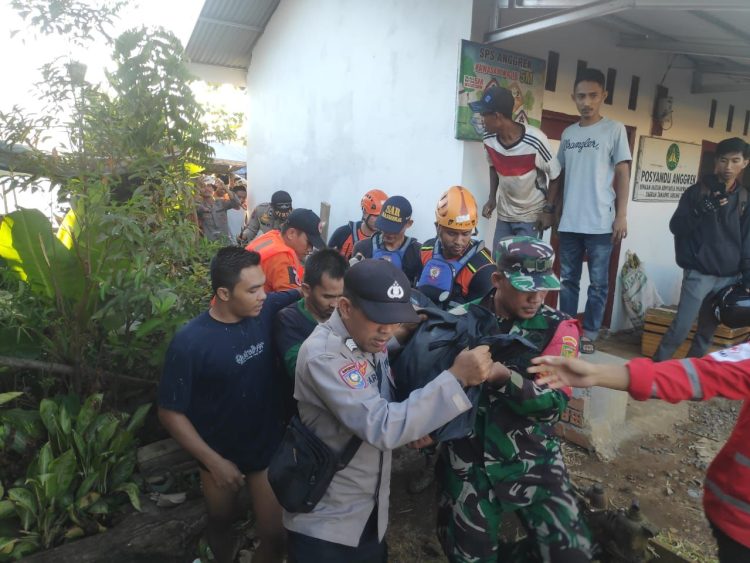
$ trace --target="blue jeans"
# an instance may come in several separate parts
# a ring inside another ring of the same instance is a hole
[[[513,236],[529,236],[537,238],[541,238],[541,232],[535,228],[536,223],[532,222],[510,222],[499,219],[496,220],[496,226],[493,241],[492,255],[494,259],[498,243],[502,238]]]
[[[719,323],[714,314],[712,304],[712,299],[715,294],[726,287],[735,283],[742,277],[738,274],[726,277],[703,274],[696,270],[684,269],[678,308],[674,320],[664,335],[653,357],[654,361],[662,361],[671,359],[677,349],[687,337],[697,316],[698,319],[697,329],[686,357],[701,357],[706,354],[713,338],[714,333]]]
[[[583,323],[583,335],[593,340],[597,338],[604,315],[608,292],[608,281],[609,265],[612,248],[611,234],[591,234],[564,232],[558,232],[561,274],[560,310],[575,318],[578,312],[580,285],[584,254],[588,255],[588,270],[590,282],[588,288]]]

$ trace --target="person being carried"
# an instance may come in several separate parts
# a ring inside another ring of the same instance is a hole
[[[282,369],[285,373],[280,386],[286,421],[297,411],[293,396],[293,386],[298,353],[302,344],[311,334],[318,324],[327,321],[335,310],[339,300],[343,293],[343,279],[348,266],[346,259],[335,249],[327,248],[313,253],[306,261],[303,282],[301,288],[303,298],[279,311],[274,320],[274,340]]]
[[[687,357],[701,357],[707,352],[718,324],[711,308],[711,298],[717,291],[739,280],[745,289],[750,291],[750,215],[747,211],[748,191],[739,181],[750,160],[750,146],[741,138],[730,138],[717,143],[714,173],[706,176],[683,193],[669,224],[670,230],[674,235],[676,262],[684,271],[677,312],[673,321],[661,340],[653,358],[655,362],[670,359],[687,336],[697,316],[698,324]]]
[[[196,210],[200,226],[205,238],[211,241],[219,241],[230,242],[230,233],[227,215],[228,210],[241,208],[241,202],[234,192],[228,190],[222,181],[210,175],[198,183],[202,199]]]
[[[320,233],[322,228],[319,216],[309,209],[299,208],[291,212],[279,230],[272,230],[260,236],[248,244],[246,249],[258,252],[261,257],[261,266],[266,277],[264,288],[266,292],[271,292],[300,287],[304,274],[303,260],[316,248],[324,248],[325,244]]]
[[[567,406],[568,394],[536,383],[524,374],[538,351],[569,356],[577,356],[579,331],[578,323],[561,312],[544,305],[547,292],[559,290],[561,284],[553,272],[554,252],[548,244],[533,237],[522,236],[500,239],[496,257],[497,269],[492,276],[493,288],[480,303],[495,314],[501,332],[522,336],[538,349],[528,349],[506,360],[502,375],[483,387],[472,437],[445,443],[437,468],[438,495],[438,537],[450,562],[549,561],[557,563],[585,562],[591,560],[591,539],[576,502],[557,438],[553,435],[552,428]],[[527,532],[526,540],[513,544],[501,544],[499,534],[502,515],[514,511]]]
[[[609,265],[612,248],[627,236],[627,210],[631,155],[626,130],[622,123],[603,117],[600,112],[601,106],[607,97],[604,75],[598,70],[590,68],[582,71],[576,79],[572,98],[581,116],[580,121],[567,127],[563,132],[557,157],[565,175],[561,217],[558,229],[562,287],[560,295],[560,309],[567,314],[576,317],[578,310],[582,266],[586,255],[590,280],[584,314],[581,352],[593,354],[604,316],[609,287]],[[548,195],[548,213],[542,218],[545,223],[551,223],[558,194],[555,186],[551,185]]]
[[[625,365],[601,364],[590,364],[580,360],[546,356],[534,359],[529,372],[539,375],[538,383],[554,388],[569,386],[585,388],[597,386],[626,391],[636,400],[658,399],[674,403],[685,400],[703,401],[718,397],[744,401],[736,424],[729,439],[707,469],[703,499],[704,510],[718,545],[718,555],[720,563],[733,563],[750,560],[750,446],[750,342],[710,354],[706,357],[666,361],[659,363],[643,358],[633,359]],[[741,288],[727,288],[715,305],[719,312],[717,319],[731,328],[750,326],[750,296]]]
[[[158,418],[174,439],[199,462],[202,488],[208,511],[208,542],[217,561],[223,563],[233,562],[235,544],[231,526],[246,513],[242,492],[248,488],[261,542],[254,559],[261,562],[282,561],[284,549],[284,531],[281,522],[281,509],[268,483],[266,467],[281,438],[283,430],[278,412],[269,397],[275,396],[271,339],[271,324],[274,313],[300,297],[298,290],[266,295],[259,254],[236,247],[227,247],[219,250],[211,263],[210,272],[214,298],[211,308],[192,320],[176,333],[169,346],[159,387]]]
[[[421,255],[423,270],[416,288],[439,306],[448,307],[481,299],[492,287],[491,277],[494,270],[494,264],[490,253],[479,240],[471,238],[476,229],[478,216],[476,200],[469,190],[460,186],[453,186],[441,195],[436,208],[436,221],[437,237],[426,241],[421,248]]]
[[[264,234],[272,230],[278,230],[287,219],[293,209],[292,204],[292,199],[289,193],[283,190],[278,190],[272,194],[271,201],[257,205],[249,216],[248,221],[238,239],[238,243],[242,244],[253,241],[258,236]]]
[[[486,218],[491,218],[493,211],[497,208],[497,218],[492,249],[496,249],[499,240],[508,236],[519,235],[541,237],[542,231],[551,226],[551,206],[547,203],[548,183],[552,185],[551,190],[556,192],[560,166],[558,160],[554,157],[546,135],[540,129],[513,121],[512,117],[515,100],[510,90],[496,86],[488,89],[481,100],[469,104],[472,110],[481,114],[486,132],[483,141],[490,167],[490,191],[488,200],[481,213]]]
[[[413,225],[411,204],[404,196],[390,196],[383,205],[382,211],[375,221],[375,225],[378,232],[369,239],[361,241],[355,245],[353,255],[358,258],[370,258],[387,260],[403,270],[413,287],[417,283],[422,272],[422,266],[420,250],[422,245],[415,239],[406,235],[406,231]]]
[[[462,351],[449,369],[401,402],[394,402],[395,386],[385,347],[395,337],[404,340],[409,332],[400,323],[416,323],[419,319],[411,304],[409,283],[402,271],[387,261],[366,259],[350,267],[344,278],[344,294],[330,320],[316,327],[299,351],[295,380],[295,392],[301,421],[334,451],[340,451],[354,434],[362,441],[348,465],[336,473],[323,497],[310,513],[283,513],[284,524],[289,533],[290,563],[348,563],[354,561],[362,563],[387,561],[387,548],[384,541],[388,516],[391,463],[391,450],[424,436],[470,408],[471,404],[463,388],[481,383],[493,372],[488,346]]]
[[[351,258],[354,247],[357,243],[373,236],[377,231],[375,224],[376,219],[380,214],[384,203],[388,196],[381,189],[371,189],[362,198],[360,203],[362,211],[362,219],[358,221],[350,221],[349,223],[338,228],[334,231],[329,240],[328,246],[337,250],[348,260]]]

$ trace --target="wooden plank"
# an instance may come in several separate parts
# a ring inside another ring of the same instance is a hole
[[[649,326],[653,327],[652,331],[657,332],[654,326],[669,327],[674,319],[676,309],[669,307],[657,307],[648,309],[645,316],[645,322],[644,329],[649,330]],[[733,329],[721,324],[716,329],[716,336],[726,339],[733,339],[742,337],[750,334],[750,327],[744,327]],[[691,328],[692,333],[695,330],[698,324],[694,323]],[[663,333],[665,331],[658,331]]]
[[[139,448],[137,452],[137,461],[139,470],[143,475],[147,476],[162,472],[169,471],[175,474],[197,471],[198,467],[196,460],[185,450],[171,438],[169,438]]]

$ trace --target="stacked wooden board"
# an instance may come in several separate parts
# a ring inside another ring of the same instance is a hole
[[[656,350],[663,336],[673,321],[676,311],[676,306],[661,306],[647,309],[645,318],[644,331],[642,337],[641,352],[644,356],[652,357]],[[708,352],[710,352],[744,342],[750,335],[750,327],[732,329],[720,324],[714,335],[713,342]],[[676,351],[674,358],[684,358],[689,350],[696,327],[694,323],[686,340]]]

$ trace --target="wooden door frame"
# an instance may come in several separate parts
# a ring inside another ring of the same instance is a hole
[[[543,110],[542,114],[541,129],[550,139],[559,140],[563,129],[569,125],[579,121],[580,116],[547,110]],[[621,243],[613,245],[608,271],[608,292],[602,326],[610,328],[617,277]],[[554,227],[551,236],[551,244],[555,252],[555,261],[553,267],[554,273],[560,277],[559,249],[559,238]],[[626,129],[631,152],[633,155],[636,127],[626,125]],[[549,292],[544,303],[557,308],[558,300],[558,292]],[[564,174],[560,184],[560,194],[564,189]],[[557,221],[558,223],[561,210],[557,210]],[[632,175],[632,160],[631,162],[631,177]],[[584,263],[588,257],[584,256]]]

